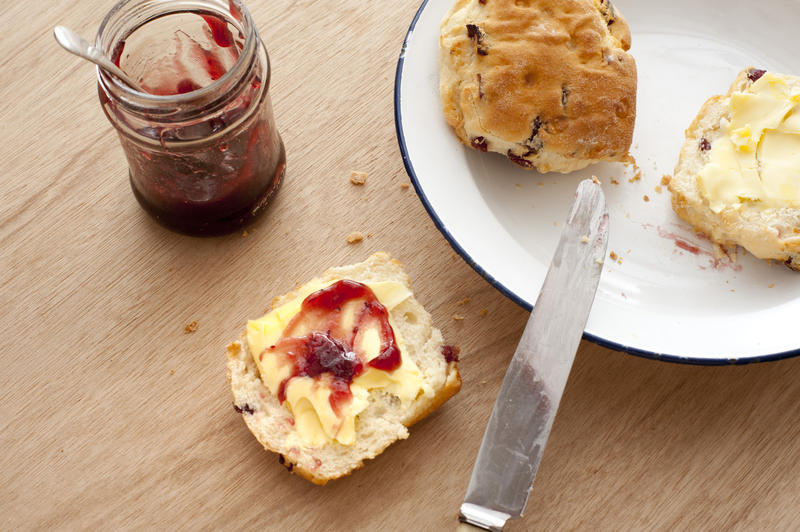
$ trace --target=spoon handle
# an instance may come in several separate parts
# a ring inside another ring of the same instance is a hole
[[[54,35],[57,42],[66,50],[97,65],[104,70],[118,78],[135,90],[145,92],[138,83],[119,68],[112,62],[98,49],[72,30],[63,26],[56,26],[54,30]]]

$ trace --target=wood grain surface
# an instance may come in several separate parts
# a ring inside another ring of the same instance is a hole
[[[287,148],[287,179],[269,212],[247,232],[214,239],[189,238],[165,231],[144,215],[130,191],[123,152],[98,103],[92,67],[58,49],[50,33],[60,23],[92,37],[112,0],[45,0],[41,2],[6,2],[0,14],[4,35],[0,42],[0,250],[0,357],[0,527],[4,529],[66,529],[452,530],[492,403],[527,316],[456,256],[431,222],[408,182],[397,146],[393,118],[393,79],[398,53],[419,0],[380,2],[247,1],[273,60],[272,94],[277,121]],[[582,343],[524,519],[512,523],[509,530],[730,529],[798,529],[800,523],[800,359],[747,366],[713,368],[671,365],[642,359]],[[225,345],[276,296],[330,266],[359,261],[381,249],[405,262],[417,294],[450,341],[462,347],[463,391],[360,472],[320,488],[290,474],[256,442],[232,407],[225,371]],[[369,174],[363,188],[348,184],[351,169]],[[357,245],[344,242],[352,230],[371,235]],[[198,330],[186,335],[183,327],[196,319]]]

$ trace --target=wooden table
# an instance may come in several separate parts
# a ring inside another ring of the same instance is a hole
[[[434,226],[408,183],[395,138],[392,96],[396,59],[419,0],[388,2],[339,1],[335,8],[308,0],[248,1],[273,60],[273,103],[288,155],[287,179],[268,215],[243,234],[211,239],[188,238],[163,230],[144,214],[130,192],[123,153],[97,102],[93,68],[57,48],[50,31],[59,22],[91,37],[112,0],[65,0],[39,3],[13,2],[2,10],[0,106],[0,230],[2,278],[0,328],[0,529],[83,529],[452,530],[490,409],[527,316],[456,256]],[[707,368],[658,363],[582,343],[524,519],[508,529],[721,529],[733,527],[783,530],[800,527],[800,359],[740,367]],[[319,488],[289,473],[257,443],[233,409],[225,372],[225,345],[276,296],[331,265],[360,261],[376,250],[386,250],[406,264],[417,293],[449,340],[462,346],[463,391],[437,413],[414,428],[410,439],[396,444],[353,476]],[[349,185],[350,170],[369,173],[365,187]],[[356,246],[344,242],[352,230],[372,235]],[[196,319],[197,331],[186,335],[184,327]]]

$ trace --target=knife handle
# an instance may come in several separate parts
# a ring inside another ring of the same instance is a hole
[[[485,529],[481,528],[465,522],[460,522],[457,528],[457,532],[485,532]]]

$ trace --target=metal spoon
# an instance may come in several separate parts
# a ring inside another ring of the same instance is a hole
[[[140,92],[146,92],[139,84],[119,68],[112,62],[98,49],[92,45],[75,32],[63,26],[57,26],[54,30],[54,35],[57,42],[66,50],[97,65],[108,73],[116,77],[132,88]]]

